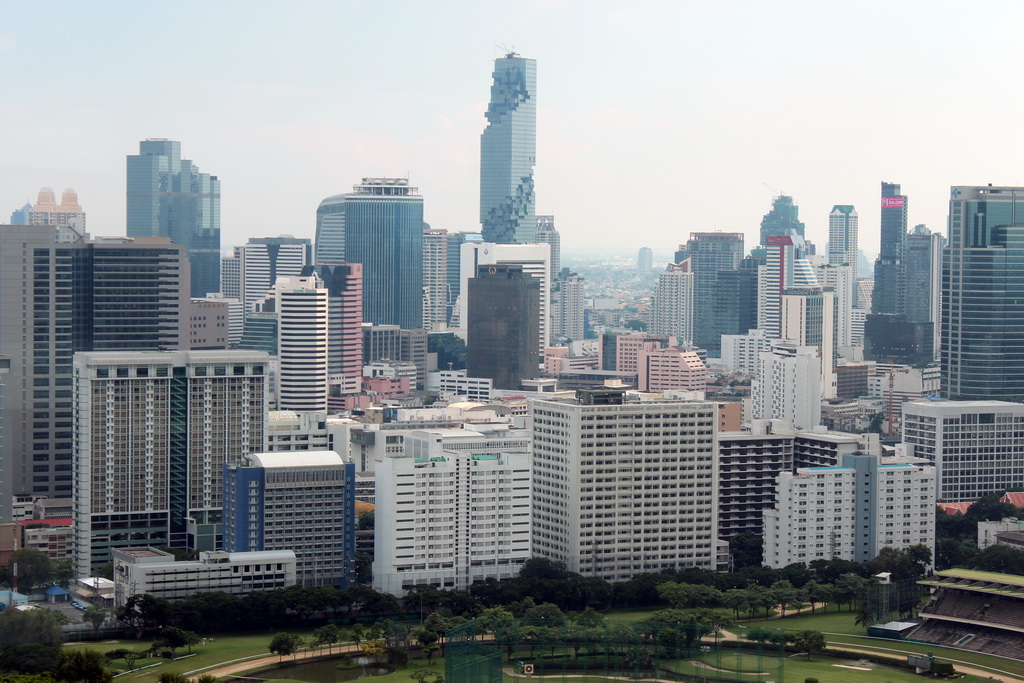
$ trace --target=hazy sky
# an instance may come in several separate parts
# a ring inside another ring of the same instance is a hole
[[[831,205],[853,203],[860,213],[862,248],[877,251],[880,180],[901,183],[909,199],[909,220],[944,232],[950,184],[1024,184],[1024,138],[1021,134],[1024,3],[1016,2],[588,2],[533,1],[471,2],[185,2],[57,2],[0,0],[0,222],[44,186],[76,188],[93,234],[124,234],[125,157],[147,136],[181,140],[183,155],[222,180],[222,243],[282,233],[313,237],[315,207],[325,196],[348,191],[362,176],[408,176],[425,198],[425,219],[434,227],[478,231],[479,142],[494,60],[503,43],[538,61],[537,212],[554,214],[564,245],[671,250],[693,230],[746,231],[748,249],[776,190],[795,196],[811,238],[823,246]]]

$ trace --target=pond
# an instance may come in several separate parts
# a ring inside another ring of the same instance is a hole
[[[372,663],[349,669],[337,669],[338,665],[343,661],[339,658],[334,658],[313,662],[282,666],[264,670],[254,675],[255,678],[266,679],[280,678],[306,681],[310,683],[337,683],[362,679],[366,679],[394,672],[394,668]],[[357,663],[364,658],[360,657]]]

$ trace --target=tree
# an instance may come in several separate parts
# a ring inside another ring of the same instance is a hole
[[[329,653],[331,652],[333,644],[339,641],[340,637],[340,632],[336,625],[332,624],[328,624],[319,628],[314,631],[312,645],[315,647],[321,647],[326,644],[329,648]]]
[[[0,671],[21,674],[31,674],[52,673],[56,667],[62,650],[58,646],[30,643],[6,649],[0,652]]]
[[[172,610],[170,603],[166,599],[156,598],[147,594],[137,594],[131,596],[122,607],[118,608],[116,615],[118,619],[126,624],[136,632],[136,639],[140,639],[144,631],[166,625],[170,618]]]
[[[22,611],[14,609],[5,609],[0,614],[0,649],[7,649],[29,644],[37,644],[51,646],[60,646],[63,640],[61,629],[56,617],[56,613],[49,610],[37,609],[26,611]]]
[[[824,635],[820,632],[812,630],[804,630],[798,632],[794,638],[794,646],[797,651],[806,653],[809,660],[812,651],[820,651],[825,649],[827,645]]]
[[[99,652],[89,649],[64,650],[60,655],[54,675],[57,680],[66,683],[110,683],[113,678],[112,673],[106,669],[104,656]]]
[[[812,580],[805,585],[802,590],[803,598],[811,604],[812,614],[815,612],[817,602],[823,604],[823,609],[827,609],[827,604],[833,600],[833,591],[831,586],[825,585]]]
[[[658,594],[673,607],[679,609],[711,606],[721,604],[723,599],[722,592],[711,586],[685,583],[668,582],[657,585]]]
[[[740,612],[749,610],[751,601],[749,591],[745,589],[729,589],[724,593],[723,600],[723,604],[734,611],[734,617],[738,619]]]
[[[194,632],[183,629],[173,626],[168,626],[163,628],[161,633],[164,644],[171,649],[173,655],[175,650],[182,647],[187,647],[190,653],[192,647],[200,642],[199,636]]]
[[[105,609],[95,606],[90,606],[83,612],[83,619],[92,625],[94,630],[94,635],[98,634],[100,628],[106,620],[110,613]]]
[[[131,671],[135,670],[134,669],[135,662],[145,657],[145,653],[140,651],[129,650],[122,656]]]
[[[8,570],[13,578],[17,567],[17,584],[20,591],[27,593],[33,588],[48,583],[51,577],[52,569],[50,559],[46,554],[38,550],[30,548],[22,548],[12,553],[8,562]]]
[[[372,581],[372,567],[373,559],[372,555],[364,551],[360,551],[355,554],[354,562],[355,566],[355,580],[360,583],[364,584]]]
[[[298,635],[284,632],[280,632],[274,636],[268,647],[269,651],[274,654],[278,654],[281,661],[286,656],[292,655],[298,650],[302,643],[301,639]]]
[[[843,575],[837,580],[832,588],[833,594],[833,600],[839,604],[848,604],[851,610],[854,602],[863,598],[870,581],[854,574],[850,573]]]
[[[751,566],[760,566],[763,561],[763,540],[761,536],[748,532],[737,534],[729,538],[729,548],[732,556],[734,571]]]
[[[527,610],[524,615],[525,619],[541,622],[546,626],[553,627],[559,627],[564,626],[566,622],[566,618],[563,612],[554,603],[544,603]]]
[[[76,576],[76,572],[72,563],[70,560],[59,560],[51,563],[51,579],[58,585],[66,589]]]
[[[373,511],[368,511],[358,515],[357,520],[357,530],[373,530],[375,526],[375,516]]]
[[[800,596],[798,591],[788,580],[779,580],[772,584],[768,592],[774,602],[780,606],[783,616],[785,616],[787,607],[798,601]]]
[[[410,673],[410,677],[418,683],[443,683],[444,679],[443,675],[429,668],[421,668]]]

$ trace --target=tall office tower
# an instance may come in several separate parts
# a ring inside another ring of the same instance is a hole
[[[534,166],[536,162],[536,60],[523,58],[512,51],[501,58],[496,59],[489,105],[485,114],[487,125],[481,136],[480,193],[480,221],[484,241],[496,243],[532,243],[536,241]]]
[[[53,190],[47,187],[41,189],[38,195],[37,203],[27,214],[27,224],[34,225],[49,225],[72,228],[81,235],[86,235],[86,215],[79,203],[76,192],[71,188],[66,188],[62,194],[61,203],[57,204]]]
[[[821,397],[826,398],[834,398],[836,394],[835,359],[836,355],[835,338],[835,292],[829,287],[819,287],[793,288],[784,290],[781,299],[781,329],[780,338],[794,343],[799,346],[809,346],[817,349],[821,362]]]
[[[1024,404],[986,400],[976,401],[923,400],[903,403],[903,439],[908,455],[925,459],[936,467],[938,480],[938,498],[939,502],[974,501],[982,497],[1020,486],[1021,474],[1024,470],[1024,443],[1019,436],[1024,427]]]
[[[856,273],[859,258],[858,235],[859,217],[853,205],[834,205],[829,215],[829,231],[828,264],[835,266],[851,266]]]
[[[925,225],[917,225],[906,237],[904,246],[905,300],[904,304],[906,319],[910,322],[938,322],[933,316],[933,298],[938,298],[938,292],[932,292],[934,256],[933,251],[937,246],[941,251],[941,236],[933,235]]]
[[[243,292],[242,285],[242,261],[240,253],[240,247],[235,247],[231,256],[222,256],[221,261],[221,285],[220,292],[224,297],[241,301]]]
[[[405,178],[363,178],[361,184],[354,186],[351,193],[333,196],[322,201],[317,211],[315,263],[359,263],[363,265],[363,321],[378,324],[394,324],[408,330],[422,326],[423,199]]]
[[[793,232],[803,240],[805,227],[798,217],[799,209],[791,196],[781,195],[773,198],[771,210],[763,216],[760,228],[760,245],[766,245],[770,244],[767,240],[769,236],[786,236]]]
[[[521,265],[513,264],[479,266],[476,276],[468,281],[467,350],[467,367],[469,376],[491,378],[495,389],[518,390],[522,379],[533,379],[539,375],[540,357],[537,352],[536,343],[540,314],[541,287],[537,279],[526,273]]]
[[[75,564],[79,576],[91,576],[111,558],[111,548],[166,546],[214,551],[221,525],[223,466],[246,454],[265,450],[266,399],[269,357],[265,353],[246,351],[176,351],[162,353],[140,352],[85,352],[74,355],[75,422],[73,426],[75,490]]]
[[[268,453],[248,454],[227,463],[224,468],[223,500],[224,520],[224,551],[229,552],[292,550],[296,554],[296,582],[303,586],[331,586],[344,589],[355,577],[355,466],[334,451],[306,451],[295,453]]]
[[[653,251],[648,247],[642,247],[638,250],[637,261],[637,270],[645,273],[650,271],[653,267]]]
[[[892,314],[899,315],[905,312],[904,250],[907,228],[907,197],[900,194],[900,185],[886,182],[881,183],[881,221],[880,252],[875,264],[874,288],[872,298],[872,314]]]
[[[72,355],[77,351],[102,350],[154,350],[180,347],[189,339],[183,319],[188,302],[188,262],[181,247],[161,238],[111,238],[87,242],[63,227],[27,226],[0,226],[0,353],[11,360],[3,434],[6,459],[0,466],[0,518],[9,521],[14,494],[68,497],[72,494]]]
[[[12,212],[9,225],[29,225],[29,212],[31,212],[33,207],[30,203],[26,203],[23,207]]]
[[[423,234],[423,328],[427,330],[443,330],[447,323],[448,257],[447,253],[448,241],[446,230],[426,228]]]
[[[693,340],[695,345],[713,352],[720,350],[720,335],[735,333],[731,328],[723,331],[719,326],[723,320],[717,316],[714,299],[718,286],[719,273],[738,269],[743,258],[744,238],[743,233],[697,232],[691,234],[687,243],[680,246],[680,251],[676,253],[676,263],[688,257],[692,266],[695,290],[694,303],[694,325]]]
[[[395,361],[414,364],[416,368],[414,385],[421,387],[425,386],[427,357],[427,332],[421,328],[406,330],[393,325],[378,325],[362,324],[363,353],[362,360],[364,366],[379,361]]]
[[[565,563],[567,570],[612,581],[627,580],[635,575],[683,566],[711,569],[716,566],[715,534],[717,525],[716,403],[659,400],[625,403],[622,389],[580,390],[578,400],[537,400],[530,403],[535,435],[533,462],[534,555]]]
[[[1012,401],[1024,401],[1024,266],[1024,187],[963,186],[951,188],[948,245],[943,252],[941,307],[941,341],[942,393],[946,398],[966,400],[994,399]]]
[[[941,343],[942,276],[943,272],[942,261],[946,239],[939,233],[931,233],[932,242],[931,255],[932,260],[931,269],[930,298],[930,318],[933,330],[933,351],[934,361],[939,362]]]
[[[796,429],[809,429],[821,424],[821,360],[815,347],[803,346],[787,341],[773,341],[770,350],[760,353],[758,376],[752,383],[751,391],[753,419],[777,419],[788,420]]]
[[[550,248],[551,268],[551,280],[554,282],[560,279],[561,270],[560,249],[560,235],[555,228],[554,220],[554,216],[548,215],[537,216],[537,227],[536,242],[548,244]]]
[[[692,260],[688,258],[677,264],[669,264],[666,270],[660,273],[654,297],[651,333],[675,337],[681,345],[688,346],[693,344],[694,308],[695,289]]]
[[[712,306],[714,310],[714,327],[724,334],[743,334],[757,327],[758,301],[758,273],[756,267],[745,267],[748,259],[744,259],[739,270],[730,271],[720,271],[717,278],[717,284],[712,296]]]
[[[447,320],[450,327],[460,327],[459,314],[458,308],[461,291],[461,245],[467,242],[476,243],[482,242],[482,238],[479,233],[472,233],[461,232],[457,233],[448,233],[447,254]]]
[[[200,297],[221,290],[220,273],[220,182],[217,177],[201,172],[192,162],[181,158],[180,142],[159,138],[151,138],[139,143],[140,154],[127,156],[127,235],[133,237],[168,237],[185,248],[191,267],[191,296]]]
[[[558,282],[552,325],[552,337],[557,339],[582,340],[585,336],[585,327],[584,306],[585,288],[583,279],[578,275],[574,273]]]
[[[275,305],[278,317],[278,410],[313,411],[323,412],[327,410],[329,367],[329,302],[328,291],[319,277],[313,275],[306,277],[280,277],[274,287]]]
[[[460,287],[459,318],[463,329],[467,328],[468,312],[467,281],[478,273],[480,265],[522,265],[523,272],[537,280],[540,288],[540,314],[538,332],[537,358],[541,358],[551,338],[551,296],[552,284],[550,278],[550,247],[546,244],[499,244],[467,242],[461,246]]]
[[[770,339],[780,339],[781,309],[781,294],[786,288],[815,286],[818,284],[813,268],[806,257],[806,247],[801,237],[794,232],[789,235],[769,235],[766,239],[766,264],[758,267],[758,309],[757,328],[763,330]]]
[[[808,564],[814,561],[839,559],[864,563],[876,557],[883,548],[906,549],[916,545],[934,547],[935,531],[936,472],[934,467],[907,463],[881,464],[876,455],[857,453],[844,455],[839,466],[799,468],[796,472],[779,473],[776,506],[764,512],[764,566],[780,568],[796,563]]]
[[[854,297],[856,286],[853,267],[846,265],[841,266],[826,265],[815,268],[817,281],[822,285],[833,289],[835,300],[835,344],[837,352],[841,347],[855,346],[852,323],[853,319]]]
[[[432,585],[445,590],[465,590],[478,581],[513,578],[531,556],[531,459],[529,446],[518,445],[517,431],[501,424],[477,429],[474,424],[457,427],[431,428],[408,432],[404,439],[405,455],[384,457],[376,462],[376,525],[372,584],[376,590],[401,596],[416,585]]]
[[[265,298],[280,277],[298,276],[306,266],[312,263],[312,245],[309,239],[283,235],[278,237],[250,238],[247,244],[235,248],[235,254],[240,260],[240,271],[242,298],[246,312],[251,312],[257,302]]]
[[[328,366],[330,393],[332,397],[358,393],[360,389],[363,363],[362,303],[363,299],[362,278],[362,264],[320,264],[304,268],[301,274],[304,278],[315,276],[320,280],[328,295]]]

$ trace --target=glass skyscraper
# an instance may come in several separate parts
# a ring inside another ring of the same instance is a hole
[[[423,200],[416,187],[411,187],[405,178],[363,178],[361,184],[354,186],[351,193],[332,196],[323,200],[317,210],[316,242],[314,259],[317,264],[361,263],[363,267],[363,321],[379,325],[397,325],[404,330],[422,327],[423,245]]]
[[[760,229],[760,246],[768,245],[767,238],[770,236],[788,236],[792,230],[800,237],[804,238],[805,226],[799,219],[799,209],[791,196],[781,195],[773,199],[772,208],[762,219]]]
[[[941,382],[943,397],[959,400],[1002,400],[1019,402],[1024,400],[1024,187],[951,187],[948,246],[943,250],[941,313]]]
[[[490,102],[486,113],[487,125],[481,137],[480,219],[484,241],[494,243],[531,243],[535,241],[536,225],[534,183],[534,167],[536,160],[536,60],[522,58],[512,51],[495,61]]]
[[[881,222],[879,255],[875,263],[875,279],[872,302],[872,314],[903,314],[905,310],[904,294],[905,280],[903,259],[907,228],[907,216],[908,198],[900,193],[900,185],[886,182],[881,183]]]
[[[140,154],[127,156],[127,234],[131,237],[164,236],[185,248],[191,265],[191,297],[200,297],[220,291],[220,183],[218,177],[200,172],[192,162],[181,158],[180,142],[159,138],[152,138],[140,142]]]

